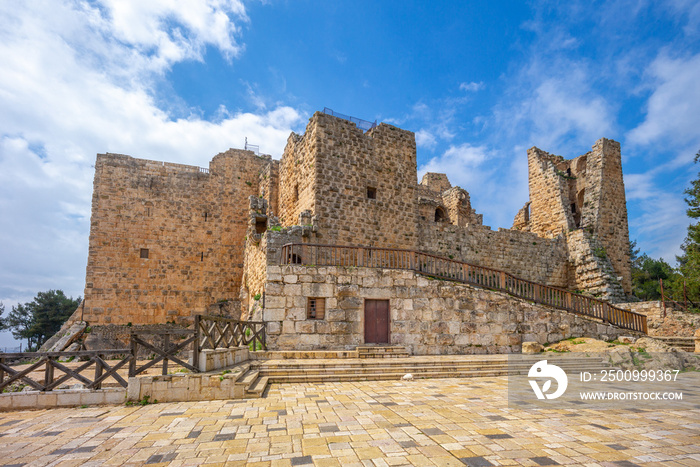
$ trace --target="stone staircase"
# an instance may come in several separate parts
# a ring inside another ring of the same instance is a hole
[[[653,338],[662,342],[669,346],[674,347],[687,352],[695,352],[695,337],[680,337],[676,336],[666,337],[653,336]]]
[[[530,364],[521,366],[509,364],[507,355],[414,356],[409,358],[405,349],[398,347],[370,347],[362,353],[373,357],[316,359],[310,358],[263,360],[253,360],[245,363],[245,371],[241,372],[236,384],[240,385],[245,398],[260,398],[270,383],[305,383],[392,380],[400,380],[405,374],[411,374],[414,379],[431,378],[461,378],[505,376],[511,374],[523,374],[528,372]],[[566,372],[593,371],[600,369],[600,360],[582,357],[542,354],[542,359],[552,360]],[[390,358],[380,358],[383,354]]]
[[[402,346],[358,346],[357,349],[358,358],[394,358],[409,357],[410,355],[406,348]]]

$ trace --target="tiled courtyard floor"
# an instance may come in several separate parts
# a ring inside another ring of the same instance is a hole
[[[700,466],[700,410],[664,411],[625,411],[567,410],[525,411],[507,406],[507,377],[493,378],[341,383],[272,385],[265,399],[154,404],[141,407],[96,407],[0,413],[0,462],[4,465],[287,465],[435,465],[609,465],[626,466],[637,465]]]

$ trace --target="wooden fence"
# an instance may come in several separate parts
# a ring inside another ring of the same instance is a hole
[[[264,322],[242,321],[224,317],[207,315],[196,315],[194,325],[195,331],[194,362],[199,362],[199,353],[205,349],[227,348],[236,347],[244,345],[249,346],[251,351],[266,350],[266,327]]]
[[[111,379],[126,389],[128,382],[116,372],[128,364],[128,377],[135,377],[162,361],[162,374],[167,376],[170,361],[192,372],[198,372],[199,353],[205,349],[228,348],[247,345],[254,351],[266,349],[266,330],[264,322],[245,322],[224,317],[196,315],[194,329],[179,328],[158,330],[138,331],[131,333],[129,348],[108,350],[61,352],[0,353],[0,392],[16,383],[30,386],[33,390],[48,391],[56,389],[70,380],[76,380],[87,389],[100,389],[106,380]],[[137,365],[137,354],[144,349],[152,356],[144,365]],[[72,361],[77,360],[82,363],[68,366],[66,360]],[[188,362],[190,356],[184,357],[191,351],[193,355],[193,364]],[[43,378],[31,377],[38,371],[42,372]],[[83,374],[94,369],[92,376]],[[61,374],[54,374],[56,369]]]
[[[75,379],[81,383],[88,389],[100,389],[105,381],[110,378],[116,381],[121,387],[127,387],[127,381],[116,372],[121,368],[132,361],[133,357],[127,349],[114,349],[116,350],[53,352],[0,353],[0,392],[14,383],[24,384],[40,391],[50,391],[59,387],[71,379]],[[70,368],[60,360],[75,359],[84,362],[74,368]],[[44,379],[34,379],[30,377],[31,373],[43,369]],[[94,367],[92,378],[81,373]],[[117,362],[110,365],[107,361],[108,357],[117,358]],[[20,370],[12,367],[20,365],[30,365]],[[55,370],[60,370],[64,374],[56,378]]]
[[[514,296],[581,315],[595,318],[622,328],[647,333],[646,316],[616,307],[602,300],[561,289],[521,279],[505,272],[412,250],[349,246],[310,244],[287,244],[282,248],[280,264],[298,264],[310,266],[337,266],[379,268],[412,270],[428,276],[465,283],[485,288],[506,292]]]
[[[172,361],[193,372],[199,372],[198,368],[182,360],[178,355],[178,353],[189,350],[190,345],[196,341],[196,335],[195,330],[184,329],[172,329],[141,331],[132,333],[130,337],[130,353],[133,357],[130,363],[129,370],[129,377],[133,377],[143,372],[162,361],[162,375],[168,375],[168,362]],[[143,365],[137,366],[136,356],[138,355],[139,345],[152,353],[153,358]],[[145,335],[155,336],[159,340],[161,345],[155,344],[147,341]],[[178,337],[181,341],[176,343],[172,341]]]

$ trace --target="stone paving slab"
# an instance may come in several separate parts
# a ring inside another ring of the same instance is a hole
[[[532,466],[555,465],[610,466],[659,465],[700,466],[700,410],[665,411],[637,410],[598,411],[585,409],[525,411],[507,406],[507,377],[491,378],[301,384],[273,384],[262,399],[166,403],[135,407],[117,406],[0,413],[0,465],[174,465],[349,466],[450,465],[485,466],[516,465]]]

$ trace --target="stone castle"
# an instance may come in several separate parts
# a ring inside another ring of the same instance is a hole
[[[616,328],[467,285],[427,279],[411,271],[381,269],[313,266],[297,260],[281,265],[281,247],[287,243],[362,246],[415,250],[503,271],[534,282],[588,294],[612,302],[623,302],[631,292],[628,224],[619,143],[604,138],[596,142],[590,152],[570,160],[533,148],[527,151],[530,199],[516,216],[512,229],[490,230],[472,207],[468,191],[452,185],[445,174],[427,173],[418,184],[414,133],[382,123],[365,132],[348,120],[318,112],[312,116],[303,135],[291,134],[280,161],[235,149],[216,155],[207,168],[144,160],[116,154],[99,154],[96,161],[89,252],[84,300],[75,317],[94,325],[190,324],[193,315],[213,309],[236,317],[266,321],[270,348],[344,348],[367,342],[366,307],[387,308],[390,336],[383,338],[389,343],[406,345],[413,353],[515,352],[523,339],[544,342],[577,335],[615,336]]]

